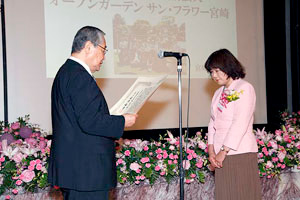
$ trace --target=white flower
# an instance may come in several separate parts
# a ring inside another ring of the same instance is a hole
[[[270,141],[270,143],[273,149],[276,149],[274,150],[278,149],[278,146],[276,142],[272,141]]]
[[[175,144],[176,142],[176,140],[170,131],[167,131],[167,133],[169,137],[169,143],[171,144]]]
[[[125,164],[124,166],[120,168],[121,172],[125,172],[127,168]]]
[[[186,171],[187,170],[189,169],[191,165],[189,160],[184,160],[183,163],[183,167]]]
[[[198,142],[198,147],[201,149],[205,150],[206,148],[206,144],[201,140],[199,141]]]
[[[2,143],[2,153],[6,156],[10,158],[8,159],[12,159],[12,158],[15,154],[19,152],[19,148],[17,147],[16,147],[13,149],[11,145],[7,146],[7,140],[3,140]]]
[[[271,161],[267,161],[266,167],[269,168],[273,168],[274,166],[272,162]]]
[[[169,149],[172,151],[175,150],[175,146],[174,145],[170,145]]]
[[[148,141],[143,141],[140,139],[136,139],[138,140],[134,140],[131,145],[133,147],[138,151],[139,151],[139,152],[143,150],[143,149],[148,143]]]
[[[25,146],[20,149],[21,151],[22,152],[28,156],[33,155],[35,155],[36,158],[36,152],[39,150],[35,148],[30,148],[30,146],[28,145],[23,145]]]
[[[142,167],[137,163],[135,162],[130,164],[130,169],[134,171],[136,171]]]
[[[280,142],[282,141],[282,137],[280,136],[276,136],[276,138],[275,139]]]
[[[285,158],[286,154],[283,152],[279,152],[278,155],[279,160],[283,160]]]
[[[4,180],[3,174],[0,174],[0,185],[4,184],[3,183],[3,179]]]
[[[257,128],[256,132],[255,130],[257,136],[261,136],[263,139],[264,135],[266,135],[266,132],[264,131],[265,129],[265,127],[261,130]]]

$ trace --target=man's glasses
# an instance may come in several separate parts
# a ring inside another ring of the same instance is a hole
[[[108,48],[107,50],[105,46],[105,48],[98,44],[99,47],[104,50],[104,52],[103,50],[104,54],[106,54],[108,50]]]

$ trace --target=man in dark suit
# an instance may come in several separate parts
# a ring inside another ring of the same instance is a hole
[[[53,185],[58,186],[62,189],[64,199],[77,200],[96,200],[108,199],[108,193],[110,189],[116,186],[115,144],[114,140],[120,138],[123,133],[124,127],[130,127],[135,123],[137,115],[131,114],[126,114],[122,116],[116,116],[110,115],[105,99],[102,93],[92,75],[93,72],[99,71],[107,50],[104,34],[100,29],[91,26],[87,26],[80,29],[77,33],[73,41],[71,57],[65,62],[59,70],[54,80],[52,88],[52,119],[53,137],[49,162],[48,177],[49,182]]]

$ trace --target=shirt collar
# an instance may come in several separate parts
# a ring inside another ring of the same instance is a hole
[[[76,62],[77,62],[83,66],[91,76],[93,76],[89,67],[86,63],[79,59],[75,57],[71,56],[68,58]]]
[[[227,89],[231,90],[235,88],[236,84],[242,79],[239,78],[234,80],[233,80],[229,87]],[[224,85],[224,87],[225,87],[225,86]]]

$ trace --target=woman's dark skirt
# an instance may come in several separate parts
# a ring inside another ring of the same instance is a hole
[[[244,153],[246,154],[231,155],[227,156],[223,162],[223,167],[219,169],[216,169],[215,174],[215,199],[218,200],[261,200],[261,188],[260,184],[258,167],[257,158],[257,153]]]

